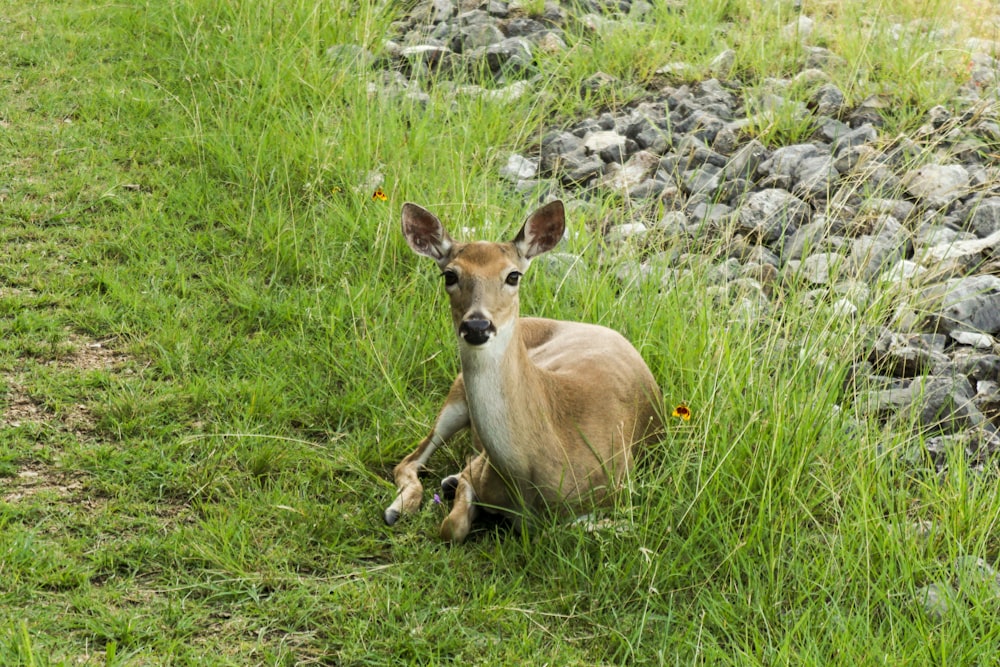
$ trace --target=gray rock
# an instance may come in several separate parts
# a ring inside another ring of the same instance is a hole
[[[845,95],[837,86],[831,83],[827,83],[820,86],[810,97],[810,105],[813,107],[816,114],[822,116],[835,117],[840,115],[844,111],[845,103]]]
[[[543,171],[551,173],[555,172],[558,165],[566,162],[566,156],[578,154],[582,157],[586,157],[583,141],[572,133],[564,131],[555,131],[549,133],[542,138],[541,145],[541,156],[540,165]]]
[[[953,279],[941,284],[931,286],[923,291],[922,296],[931,309],[931,313],[927,318],[925,324],[926,330],[948,333],[955,329],[975,331],[994,335],[1000,332],[1000,277],[989,275],[978,275],[969,277]]]
[[[506,38],[503,32],[493,23],[475,22],[459,28],[457,33],[451,38],[450,46],[453,51],[460,53],[472,51],[502,42]]]
[[[617,149],[624,152],[625,144],[627,137],[613,130],[589,132],[584,138],[584,146],[592,153],[601,153],[609,149]]]
[[[954,433],[977,427],[983,424],[985,419],[972,400],[974,392],[967,379],[963,377],[943,376],[929,376],[921,382],[915,382],[912,386],[915,390],[915,398],[920,402],[919,422],[923,427],[947,433]]]
[[[845,263],[845,256],[835,253],[814,253],[802,260],[791,260],[786,263],[786,275],[790,275],[816,285],[829,285],[835,282]]]
[[[515,17],[503,23],[506,34],[511,37],[525,37],[546,30],[546,25],[532,18],[526,17]]]
[[[954,330],[949,333],[950,337],[961,345],[966,345],[974,348],[981,349],[992,350],[996,345],[996,340],[992,335],[976,332],[962,331]]]
[[[878,136],[876,129],[869,123],[864,123],[847,133],[835,138],[832,143],[831,149],[836,157],[841,157],[845,150],[859,147],[874,142]]]
[[[659,157],[647,151],[640,151],[631,157],[626,164],[620,166],[616,164],[609,165],[601,184],[620,193],[628,193],[642,184],[653,174],[659,163]]]
[[[806,58],[805,66],[808,68],[816,68],[824,70],[830,70],[848,65],[846,60],[829,49],[824,47],[814,46],[805,46]]]
[[[902,378],[912,378],[930,373],[936,364],[947,359],[943,352],[945,337],[931,335],[927,336],[898,334],[886,330],[880,334],[868,359],[877,373],[891,377]]]
[[[701,194],[711,195],[719,189],[721,182],[721,169],[706,164],[699,168],[687,170],[680,176],[680,184],[685,192],[692,195]]]
[[[522,75],[532,69],[534,58],[531,43],[522,37],[510,37],[498,43],[494,43],[473,50],[469,55],[472,59],[481,63],[495,76],[507,74]]]
[[[736,60],[736,52],[732,49],[726,49],[709,62],[708,69],[713,75],[724,78],[729,78],[733,72]]]
[[[727,178],[741,177],[749,179],[753,179],[759,167],[768,158],[768,149],[754,138],[736,152],[729,160],[724,168]]]
[[[1000,231],[1000,197],[990,197],[975,201],[970,209],[964,222],[967,228],[971,230],[980,237],[987,237]]]
[[[778,189],[766,189],[752,194],[747,197],[744,207],[739,210],[738,219],[741,230],[767,244],[775,243],[807,221],[811,213],[810,206],[797,197],[786,191]]]
[[[891,267],[898,265],[898,262],[905,259],[911,250],[909,239],[903,235],[880,234],[876,236],[866,235],[859,237],[851,244],[849,254],[850,264],[855,274],[865,280],[869,280],[879,275]]]
[[[916,593],[916,599],[928,616],[935,621],[940,621],[955,607],[957,594],[947,583],[939,583],[935,582],[921,588]]]
[[[898,414],[915,415],[917,425],[922,431],[948,435],[963,434],[958,438],[965,438],[964,432],[981,427],[985,422],[985,418],[972,401],[973,393],[971,386],[963,376],[917,376],[904,386],[872,391],[860,398],[860,404],[872,412],[885,418]],[[939,460],[953,439],[943,439],[932,444],[929,439],[926,444],[928,452]]]
[[[625,223],[611,226],[608,230],[606,236],[606,240],[610,243],[634,242],[643,238],[648,232],[647,226],[640,222],[635,223]]]
[[[408,46],[401,49],[400,56],[409,64],[411,68],[422,68],[434,69],[440,67],[447,62],[453,54],[452,50],[444,46],[428,44]]]
[[[538,162],[517,154],[513,154],[509,157],[505,166],[500,169],[500,175],[506,179],[515,182],[521,180],[534,178],[538,172]]]
[[[795,177],[798,181],[793,189],[793,194],[804,198],[815,197],[828,197],[834,189],[835,184],[840,175],[835,166],[834,159],[828,155],[819,155],[814,157],[803,159],[799,165]]]
[[[821,153],[814,144],[797,144],[776,149],[767,160],[760,164],[759,169],[760,173],[770,176],[775,175],[783,175],[791,177],[793,181],[797,180],[798,169],[803,160],[816,157]]]
[[[960,594],[972,603],[996,605],[1000,602],[1000,574],[982,558],[967,555],[957,558],[953,567],[955,572],[956,586]]]
[[[908,193],[928,206],[934,208],[943,208],[966,193],[970,182],[969,172],[965,167],[958,165],[929,164],[908,172],[902,177],[902,184]]]
[[[936,272],[948,276],[957,276],[970,274],[978,268],[988,259],[996,255],[1000,241],[1000,230],[985,238],[948,242],[927,248],[920,257],[920,262],[926,266],[933,266]]]

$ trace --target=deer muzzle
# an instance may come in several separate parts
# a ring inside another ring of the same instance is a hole
[[[490,320],[478,318],[464,319],[459,328],[459,335],[470,345],[478,346],[487,342],[496,332],[496,328]]]

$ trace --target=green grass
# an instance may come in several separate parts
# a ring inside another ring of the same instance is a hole
[[[568,52],[543,58],[535,93],[507,103],[449,97],[446,86],[429,85],[427,105],[367,93],[365,74],[331,63],[326,48],[349,41],[380,51],[401,3],[316,3],[299,0],[101,4],[47,1],[5,4],[0,39],[0,243],[0,652],[0,664],[225,665],[467,663],[482,664],[987,664],[1000,636],[995,600],[960,605],[940,622],[925,616],[913,598],[920,585],[948,578],[948,564],[962,553],[997,559],[1000,495],[993,481],[965,476],[959,461],[945,478],[900,471],[894,452],[912,444],[909,431],[885,429],[854,409],[842,381],[869,328],[893,307],[884,301],[856,324],[802,304],[803,289],[790,285],[771,316],[741,323],[738,299],[711,299],[707,261],[671,281],[618,282],[618,263],[586,229],[615,203],[610,199],[570,221],[583,264],[568,273],[539,261],[526,280],[521,306],[531,314],[599,322],[624,331],[642,351],[664,390],[667,407],[686,401],[694,418],[671,426],[640,467],[616,514],[629,531],[593,534],[563,525],[521,536],[487,528],[459,549],[443,546],[434,536],[443,511],[432,503],[390,530],[380,516],[394,495],[389,470],[425,434],[457,366],[442,292],[431,265],[409,253],[397,231],[400,204],[410,199],[491,239],[510,235],[531,206],[496,176],[510,151],[533,145],[547,129],[638,97],[666,61],[687,61],[701,75],[722,47],[737,49],[737,73],[749,87],[795,72],[802,50],[794,39],[770,38],[796,16],[788,2],[765,11],[750,1],[692,3],[687,13],[657,9],[641,33],[568,31]],[[881,31],[861,32],[856,25],[946,25],[952,8],[944,3],[843,3],[817,7],[818,39],[848,60],[833,76],[854,104],[874,93],[890,95],[886,138],[920,126],[919,112],[952,98],[965,57],[954,41],[911,40],[901,49]],[[621,80],[603,99],[582,98],[577,82],[602,69]],[[467,454],[465,442],[435,456],[431,480],[456,470]],[[798,119],[780,119],[757,137],[773,143],[802,137]],[[371,173],[381,174],[388,203],[371,199]],[[932,520],[936,531],[926,540],[908,527],[917,520]]]

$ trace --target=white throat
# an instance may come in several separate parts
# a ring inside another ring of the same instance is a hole
[[[491,462],[501,471],[509,475],[516,476],[525,468],[525,462],[519,460],[512,438],[513,434],[510,401],[515,388],[509,385],[504,373],[505,358],[510,350],[515,328],[514,323],[510,323],[498,329],[496,334],[485,344],[476,347],[460,341],[463,377],[470,418]]]

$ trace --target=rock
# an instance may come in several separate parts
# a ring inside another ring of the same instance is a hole
[[[733,72],[736,60],[736,52],[732,49],[726,49],[710,61],[708,67],[709,71],[715,76],[725,78],[729,78]]]
[[[954,279],[926,288],[922,293],[923,300],[931,310],[931,314],[925,319],[925,330],[934,332],[947,333],[957,329],[992,334],[1000,333],[1000,277],[989,275],[979,275]]]
[[[810,206],[790,193],[779,189],[767,189],[748,195],[744,208],[739,209],[738,220],[740,229],[767,244],[775,243],[807,221],[811,211]]]
[[[928,337],[898,334],[885,330],[878,338],[868,358],[877,373],[891,377],[902,378],[911,378],[928,374],[932,371],[935,365],[948,359],[943,353],[944,347],[944,336],[932,336]]]
[[[794,39],[803,43],[807,43],[811,36],[815,25],[815,21],[807,16],[803,15],[799,15],[796,21],[788,24],[782,28],[782,36],[788,39]]]
[[[458,53],[468,52],[502,42],[506,38],[503,32],[495,25],[491,23],[473,23],[459,28],[458,32],[452,38],[449,44],[452,50]]]
[[[984,604],[993,606],[1000,603],[1000,574],[982,558],[967,555],[957,558],[953,566],[955,572],[956,586],[960,594],[973,604]]]
[[[627,137],[613,130],[590,132],[584,138],[584,146],[592,153],[601,153],[609,149],[617,149],[623,151]]]
[[[601,181],[602,185],[612,190],[623,193],[627,193],[645,182],[655,171],[659,163],[659,157],[647,151],[641,151],[633,155],[623,166],[609,165],[609,169]]]
[[[819,156],[819,149],[812,144],[797,144],[776,149],[767,160],[758,167],[759,172],[765,175],[785,175],[791,177],[795,180],[799,166],[805,159]]]
[[[807,256],[804,260],[789,260],[786,265],[786,273],[816,285],[826,285],[834,283],[840,272],[841,267],[845,264],[845,259],[842,255],[835,253],[818,253]]]
[[[975,202],[964,221],[966,227],[982,238],[988,237],[1000,231],[1000,197],[989,197]]]
[[[470,58],[483,64],[494,76],[511,75],[522,75],[532,69],[534,59],[531,44],[522,37],[509,37],[498,43],[494,43],[473,50],[470,54]]]
[[[949,242],[933,246],[925,250],[920,257],[920,262],[926,266],[934,266],[936,271],[947,276],[957,276],[971,274],[988,259],[997,254],[997,247],[1000,243],[1000,230],[990,236],[982,239]]]
[[[973,393],[971,386],[964,377],[950,376],[926,375],[917,377],[901,386],[871,391],[859,398],[859,404],[871,412],[884,418],[899,414],[916,416],[916,426],[925,432],[954,436],[964,443],[968,441],[967,431],[980,428],[986,423],[983,415],[972,401]],[[946,438],[926,442],[927,451],[940,462],[947,456],[946,451],[955,438]]]
[[[510,181],[515,182],[521,180],[534,178],[538,172],[538,162],[524,157],[517,154],[512,154],[509,158],[505,166],[500,169],[501,176]]]
[[[793,189],[793,194],[803,198],[816,197],[825,197],[830,194],[839,175],[832,157],[828,155],[816,155],[818,156],[803,159],[793,177],[798,181]]]
[[[624,223],[610,227],[605,237],[609,243],[620,243],[628,241],[633,242],[647,235],[648,229],[644,223]]]
[[[837,117],[843,112],[846,99],[844,93],[835,85],[831,83],[826,83],[822,85],[810,96],[809,103],[811,107],[817,115],[828,117]]]
[[[996,341],[992,335],[975,332],[953,330],[949,334],[950,337],[961,345],[967,345],[974,348],[992,350],[996,345]]]
[[[863,235],[859,237],[850,245],[849,258],[853,272],[862,279],[869,280],[882,273],[890,267],[898,265],[900,261],[904,260],[911,249],[909,239],[903,235],[880,234],[876,236],[868,235]]]
[[[759,167],[768,158],[768,151],[762,143],[754,139],[740,149],[729,159],[724,168],[727,178],[742,177],[749,179],[753,179]]]
[[[916,598],[926,614],[935,621],[941,621],[955,605],[957,594],[947,583],[932,583],[919,589],[916,593]]]
[[[970,181],[969,172],[962,165],[929,164],[906,173],[902,179],[903,186],[910,195],[932,208],[943,208],[966,193]]]

